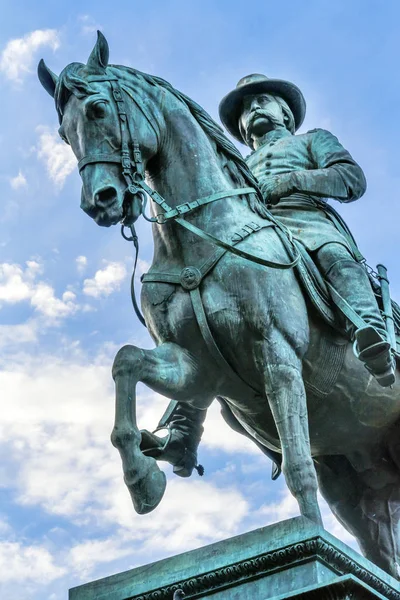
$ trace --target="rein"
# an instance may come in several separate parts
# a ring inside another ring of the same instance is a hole
[[[241,250],[234,246],[252,233],[263,228],[254,224],[245,225],[240,233],[236,232],[232,239],[232,245],[206,232],[180,217],[210,203],[229,197],[257,193],[256,189],[252,187],[240,188],[218,192],[206,197],[171,207],[160,194],[148,186],[144,180],[144,172],[142,158],[139,143],[128,117],[122,91],[117,77],[108,74],[104,76],[94,76],[88,77],[88,82],[101,81],[110,83],[119,118],[121,139],[121,147],[120,154],[90,154],[83,157],[78,164],[79,173],[89,164],[108,162],[121,165],[122,174],[127,186],[125,193],[128,192],[132,202],[137,196],[141,201],[141,214],[148,221],[161,226],[170,221],[174,221],[187,230],[219,248],[218,257],[215,261],[206,261],[212,263],[210,269],[227,251],[235,255],[260,265],[276,269],[292,269],[297,265],[301,257],[297,250],[293,249],[291,233],[272,217],[266,226],[274,226],[289,256],[296,256],[290,263],[282,263],[270,261]],[[133,242],[135,250],[134,267],[131,280],[131,293],[133,308],[140,322],[146,327],[145,320],[139,308],[136,298],[134,283],[139,251],[139,242],[128,206],[124,206],[124,217],[122,223],[121,234],[125,240]],[[147,217],[145,213],[147,195],[164,211],[153,217]],[[180,278],[176,283],[180,283],[185,289],[193,289],[198,286],[202,277],[194,287],[186,287]],[[187,267],[183,271],[187,270],[201,273],[196,267]],[[124,227],[130,227],[131,236],[124,234]],[[146,282],[147,273],[141,279]],[[160,282],[163,274],[157,274]]]

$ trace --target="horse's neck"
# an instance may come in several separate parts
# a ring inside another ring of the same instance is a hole
[[[185,106],[178,104],[179,110],[169,111],[165,116],[165,130],[162,143],[158,157],[158,163],[161,168],[157,173],[152,174],[153,185],[172,207],[184,202],[189,201],[209,195],[217,191],[231,188],[232,184],[224,173],[214,146],[201,127],[193,117]]]
[[[171,207],[219,192],[237,187],[224,167],[224,159],[216,151],[215,146],[185,106],[176,101],[176,106],[165,115],[165,127],[162,144],[153,166],[148,170],[149,182],[166,200]],[[194,257],[197,263],[210,254],[210,245],[184,230],[178,224],[173,223],[163,226],[155,225],[153,229],[155,250],[153,262],[163,265],[173,262],[186,262]],[[218,234],[220,230],[228,225],[227,221],[234,221],[234,216],[228,209],[229,200],[225,199],[206,206],[186,217],[190,220],[210,233]]]

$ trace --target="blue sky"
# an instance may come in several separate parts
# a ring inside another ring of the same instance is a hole
[[[163,77],[205,107],[216,119],[219,100],[246,74],[256,72],[293,81],[303,90],[309,108],[302,132],[319,126],[331,130],[364,168],[369,185],[365,197],[352,205],[339,207],[371,264],[381,261],[388,266],[394,296],[400,299],[400,276],[396,251],[400,221],[398,159],[400,88],[398,72],[400,6],[396,1],[349,0],[288,0],[284,3],[256,0],[248,4],[233,0],[192,2],[177,0],[138,2],[26,2],[2,0],[0,32],[0,79],[2,106],[0,119],[0,384],[2,408],[0,414],[0,596],[10,599],[65,600],[69,587],[297,514],[297,509],[282,480],[270,482],[270,464],[251,444],[226,428],[219,418],[217,407],[211,409],[199,458],[206,468],[206,477],[180,481],[167,469],[169,481],[167,496],[157,511],[146,517],[135,516],[123,484],[119,456],[108,441],[113,421],[114,392],[110,372],[114,354],[124,342],[149,347],[153,344],[132,312],[129,290],[132,248],[120,237],[119,228],[101,229],[79,209],[80,181],[72,154],[56,135],[57,119],[52,100],[36,80],[36,65],[41,56],[57,74],[68,62],[87,60],[99,27],[108,38],[112,63],[129,65]],[[167,402],[144,387],[139,387],[140,426],[154,427]],[[142,272],[151,259],[152,246],[147,225],[139,222]],[[324,507],[326,527],[349,543],[353,542]]]

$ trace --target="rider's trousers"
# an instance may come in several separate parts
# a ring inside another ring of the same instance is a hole
[[[319,268],[322,275],[348,303],[359,316],[369,325],[373,326],[383,338],[387,339],[386,328],[378,306],[365,267],[354,259],[348,249],[339,243],[333,242],[324,245],[313,253],[315,261]],[[345,327],[350,339],[354,340],[355,326],[346,319]]]

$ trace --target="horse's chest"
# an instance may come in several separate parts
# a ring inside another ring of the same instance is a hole
[[[196,326],[189,294],[176,285],[156,282],[144,284],[142,294],[142,305],[147,325],[152,336],[158,343],[169,342],[182,343],[193,334],[193,330]]]

